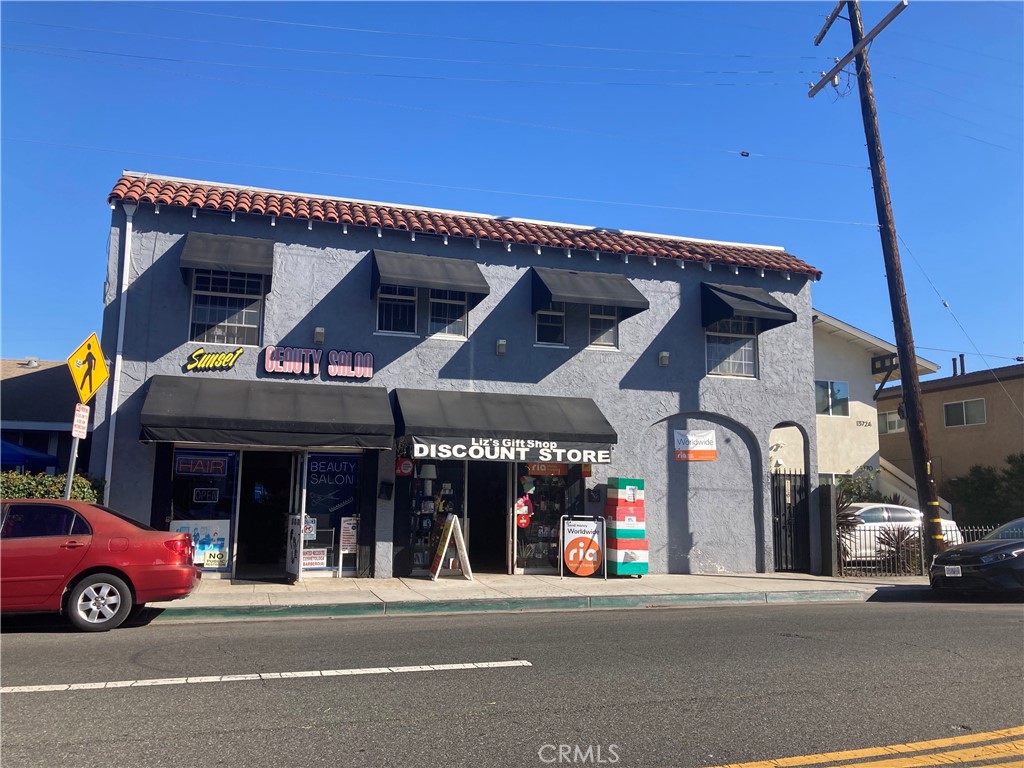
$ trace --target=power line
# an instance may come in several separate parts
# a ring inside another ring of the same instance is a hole
[[[963,354],[980,355],[985,358],[992,358],[1012,360],[1017,361],[1019,357],[1004,355],[999,355],[988,353],[967,352]],[[929,347],[916,345],[916,348],[924,350],[946,352],[960,355],[961,351],[957,349],[941,348]]]
[[[1024,412],[1017,405],[998,376],[991,369],[995,367],[988,360],[986,355],[979,350],[971,335],[970,335],[948,303],[943,297],[926,271],[914,254],[902,236],[898,236],[900,241],[906,251],[912,258],[939,299],[943,307],[947,310],[954,321],[973,348],[976,354],[982,358],[989,367],[989,371],[1017,412],[1024,416]]]
[[[534,129],[553,131],[569,134],[632,143],[636,141],[635,137],[590,130],[582,130],[575,126],[570,127],[530,122],[501,117],[490,114],[485,115],[455,112],[451,110],[417,105],[405,102],[397,103],[342,94],[332,91],[316,91],[288,86],[280,86],[265,82],[251,83],[241,80],[211,76],[205,73],[189,73],[190,78],[263,90],[271,89],[294,94],[306,94],[339,101],[348,101],[373,106],[435,114],[448,118],[459,118]],[[691,147],[686,148],[689,152],[709,154],[727,154],[747,159],[752,158],[862,170],[866,170],[865,166],[756,152],[745,150],[729,150]],[[17,49],[21,52],[117,67],[180,77],[180,72],[123,62],[26,49]],[[644,139],[646,144],[669,147],[676,151],[680,150],[678,143],[654,139]]]
[[[203,45],[241,47],[246,49],[279,52],[352,57],[385,60],[495,66],[550,69],[677,74],[693,74],[701,71],[657,68],[607,66],[524,61],[491,61],[483,59],[463,59],[416,56],[361,52],[259,45],[234,41],[210,40],[156,34],[147,32],[92,28],[3,19],[0,23],[125,36],[138,36],[154,39]],[[782,72],[770,70],[753,70],[759,74],[809,74],[803,71],[791,72]]]
[[[657,82],[598,81],[552,81],[451,76],[442,75],[386,73],[297,67],[285,67],[257,64],[247,64],[165,56],[126,53],[104,50],[62,46],[4,43],[2,47],[11,50],[34,52],[55,51],[78,53],[209,67],[250,70],[266,70],[280,72],[370,78],[420,80],[443,82],[465,82],[491,84],[556,86],[565,87],[709,87],[756,87],[789,85],[781,82],[749,83]],[[704,71],[691,74],[779,74],[774,72]]]
[[[729,54],[720,54],[691,51],[666,51],[598,46],[588,46],[560,43],[508,40],[492,38],[479,38],[467,36],[443,35],[418,32],[403,32],[370,28],[340,26],[216,13],[204,11],[184,10],[174,7],[161,7],[151,6],[144,3],[125,3],[123,4],[147,9],[178,13],[296,27],[377,35],[516,46],[538,47],[554,49],[590,51],[604,53],[631,53],[647,55],[716,57],[723,58],[750,58],[799,59],[813,61],[822,61],[820,56],[779,55]]]
[[[196,163],[325,176],[399,185],[405,185],[485,194],[502,195],[525,198],[680,212],[727,215],[771,219],[877,228],[876,223],[822,219],[710,209],[705,209],[666,205],[540,194],[443,184],[350,174],[328,171],[237,162],[225,160],[199,158],[129,150],[125,149],[66,144],[39,140],[4,136],[2,140],[85,151],[92,151]]]

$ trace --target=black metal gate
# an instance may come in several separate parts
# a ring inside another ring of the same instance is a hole
[[[806,475],[796,472],[774,472],[771,476],[774,558],[775,571],[810,572],[810,541],[808,497],[808,485]]]

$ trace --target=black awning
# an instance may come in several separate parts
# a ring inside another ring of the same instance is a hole
[[[269,275],[273,274],[273,259],[274,241],[265,239],[192,232],[188,232],[180,260],[180,267],[184,269],[208,269]]]
[[[764,290],[756,287],[731,286],[702,283],[701,304],[702,324],[705,328],[720,320],[736,317],[745,317],[756,318],[760,320],[759,326],[762,331],[797,321],[797,315]]]
[[[649,308],[649,302],[624,275],[537,267],[533,267],[532,292],[532,304],[534,314],[552,302],[604,305],[619,307],[623,320]]]
[[[338,447],[391,448],[394,436],[394,421],[387,392],[382,388],[272,381],[247,381],[158,375],[152,377],[141,414],[142,440],[215,444],[296,447]]]
[[[541,461],[579,463],[606,463],[611,461],[611,445],[617,442],[616,433],[592,399],[585,398],[426,390],[396,389],[396,393],[398,433],[412,439],[413,447],[427,446],[423,453],[413,452],[417,457],[460,458],[507,461]],[[584,449],[591,455],[579,456]]]
[[[476,262],[462,259],[392,252],[374,249],[371,298],[376,298],[381,284],[388,284],[466,292],[468,296],[468,304],[471,309],[490,292],[489,286]]]

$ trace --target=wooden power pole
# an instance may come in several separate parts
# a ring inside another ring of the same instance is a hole
[[[945,549],[941,525],[936,487],[932,476],[927,431],[921,400],[921,393],[911,326],[882,148],[866,47],[877,34],[907,6],[907,0],[903,0],[865,37],[858,0],[840,0],[814,43],[819,43],[845,4],[849,12],[854,48],[808,93],[811,98],[852,59],[856,60],[857,75],[864,128],[870,162],[875,201],[898,355],[905,413],[904,419],[909,440],[919,505],[924,517],[924,545],[925,565],[930,564],[933,555]]]

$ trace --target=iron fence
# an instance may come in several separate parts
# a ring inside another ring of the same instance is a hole
[[[862,524],[837,530],[840,576],[914,576],[927,575],[927,564],[924,558],[923,540],[920,526],[898,526],[890,524]],[[972,526],[959,528],[959,534],[947,530],[946,537],[947,546],[977,540],[994,530],[994,526]]]

